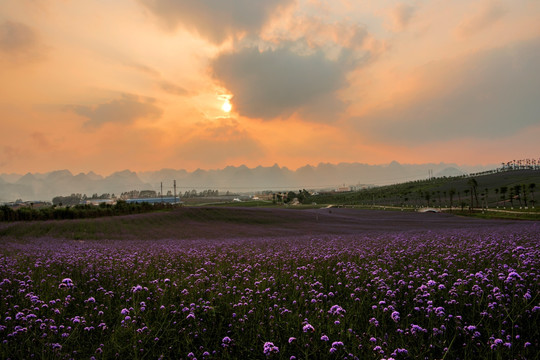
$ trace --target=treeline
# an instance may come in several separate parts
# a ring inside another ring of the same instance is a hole
[[[57,196],[52,199],[53,205],[62,206],[73,206],[78,205],[87,201],[87,200],[104,199],[110,199],[116,196],[113,194],[106,193],[99,195],[96,193],[89,197],[85,194],[81,194],[77,193],[78,194],[73,194],[66,196]]]
[[[185,198],[207,197],[215,197],[219,196],[219,191],[217,190],[213,190],[209,189],[201,191],[202,192],[196,192],[198,191],[194,189],[190,191],[186,191],[183,196]],[[229,191],[227,191],[226,195],[230,195]]]
[[[302,204],[311,203],[312,196],[307,190],[303,189],[298,191],[298,193],[294,192],[295,191],[290,191],[286,193],[273,193],[273,203],[286,203],[286,204],[290,203],[295,199]]]
[[[22,207],[18,209],[13,209],[6,205],[0,207],[0,221],[24,221],[47,220],[79,219],[90,218],[95,218],[109,216],[136,214],[166,209],[170,209],[174,206],[169,204],[133,203],[126,203],[125,201],[119,200],[116,204],[112,205],[103,203],[98,206],[90,205],[78,205],[62,207],[55,206],[36,209],[29,207]]]

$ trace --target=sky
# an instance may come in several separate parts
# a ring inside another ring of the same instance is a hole
[[[163,169],[219,169],[230,165],[269,166],[277,164],[293,169],[309,164],[351,162],[382,164],[396,161],[409,164],[442,162],[472,165],[496,164],[514,159],[538,158],[540,147],[540,0],[420,0],[412,1],[226,0],[0,0],[0,173],[44,172],[67,168],[75,173],[93,171],[104,175],[121,170],[146,171]]]

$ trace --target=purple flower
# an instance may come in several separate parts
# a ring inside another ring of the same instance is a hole
[[[59,288],[65,288],[63,287],[71,288],[75,286],[75,285],[71,279],[69,278],[64,278],[60,284],[59,283]]]
[[[303,332],[307,332],[306,333],[309,331],[310,332],[314,332],[315,330],[313,326],[308,323],[309,324],[304,325],[303,328]]]
[[[230,337],[226,336],[222,339],[222,346],[225,348],[229,346],[231,344],[232,340]]]
[[[427,330],[417,325],[413,324],[411,324],[411,332],[412,334],[416,334],[420,332],[427,332]]]
[[[279,353],[279,348],[276,346],[271,342],[265,342],[263,346],[263,353],[267,356],[271,355],[273,353]]]
[[[393,311],[391,315],[392,320],[397,323],[400,319],[400,313],[397,311]]]
[[[337,305],[333,305],[328,312],[329,313],[333,315],[340,315],[346,312],[341,306]]]
[[[327,335],[322,335],[321,338],[322,341],[329,341],[329,339]]]

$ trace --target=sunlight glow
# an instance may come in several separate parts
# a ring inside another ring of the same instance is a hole
[[[224,112],[229,113],[232,109],[232,105],[228,99],[226,99],[221,108]]]

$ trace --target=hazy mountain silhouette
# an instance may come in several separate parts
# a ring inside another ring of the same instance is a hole
[[[207,189],[236,192],[272,190],[277,191],[307,189],[333,189],[345,185],[351,186],[382,185],[427,178],[429,169],[437,176],[452,176],[494,168],[495,166],[460,168],[454,164],[401,164],[394,161],[385,165],[371,165],[359,163],[321,163],[316,166],[306,165],[294,171],[276,164],[268,167],[260,166],[250,168],[244,165],[238,166],[228,166],[222,169],[208,170],[198,169],[191,172],[184,170],[166,169],[136,173],[129,170],[120,171],[104,177],[93,172],[74,175],[68,170],[59,170],[41,174],[28,173],[24,175],[0,174],[0,201],[12,201],[18,198],[25,200],[50,200],[55,196],[77,193],[90,195],[107,193],[119,195],[123,192],[133,190],[159,190],[162,182],[164,194],[173,190],[173,180],[177,182],[177,195],[193,189],[200,191]]]

